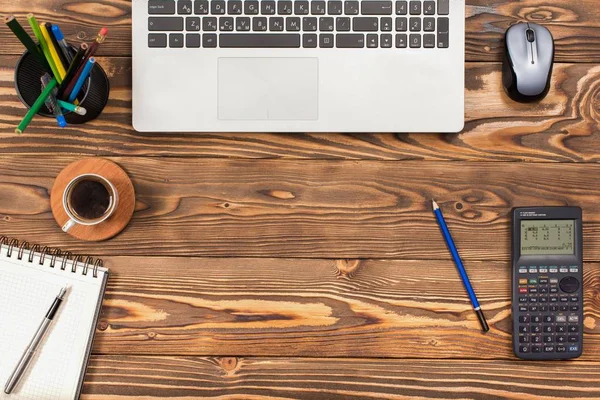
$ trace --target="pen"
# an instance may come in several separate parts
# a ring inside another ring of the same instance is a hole
[[[35,115],[40,109],[57,84],[56,78],[53,78],[42,92],[41,94],[31,107],[21,122],[15,130],[15,133],[20,134],[25,130]]]
[[[28,346],[23,354],[14,370],[8,380],[5,387],[4,391],[6,394],[10,394],[27,368],[50,325],[63,300],[67,290],[67,287],[63,287],[60,291],[45,316]]]
[[[52,72],[54,77],[58,80],[62,82],[62,79],[59,75],[58,71],[48,47],[48,45],[41,31],[40,26],[37,21],[34,15],[30,13],[27,16],[28,21],[37,39],[48,64]]]
[[[435,200],[432,200],[433,210],[448,248],[452,255],[455,264],[460,274],[464,286],[467,291],[474,310],[480,322],[483,332],[489,331],[489,327],[469,279],[458,252],[445,221],[441,210]]]
[[[58,25],[53,25],[51,29],[52,33],[58,44],[62,53],[66,60],[66,65],[68,69],[68,67],[72,61],[73,57],[69,48],[68,44],[65,39],[63,34]]]
[[[57,121],[59,127],[63,128],[67,126],[67,123],[60,107],[55,96],[57,92],[57,88],[54,88],[51,93],[48,97],[45,104],[55,117]],[[51,79],[50,74],[46,74],[41,77],[42,87],[42,91],[50,83]]]
[[[66,57],[60,46],[58,41],[52,30],[53,26],[52,24],[48,22],[44,24],[49,35],[52,45],[56,51],[59,60],[61,64],[65,70],[66,75],[66,70],[69,66],[69,62]]]
[[[54,62],[54,64],[58,73],[57,79],[60,84],[66,75],[66,71],[64,66],[58,55],[57,50],[54,45],[51,39],[50,34],[45,24],[40,25],[40,30],[45,40],[51,56]]]
[[[83,86],[95,64],[95,58],[93,57],[87,61],[82,73],[74,86],[72,91],[68,98],[68,102],[73,103],[76,99],[79,92]]]

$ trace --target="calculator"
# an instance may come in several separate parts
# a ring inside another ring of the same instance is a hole
[[[583,261],[582,209],[578,207],[527,207],[514,209],[512,219],[512,304],[513,326],[513,348],[516,356],[523,359],[534,360],[567,359],[579,357],[582,353],[583,337]]]

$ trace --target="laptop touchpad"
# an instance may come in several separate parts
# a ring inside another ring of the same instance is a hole
[[[218,119],[223,120],[318,120],[318,58],[219,58],[218,63]]]

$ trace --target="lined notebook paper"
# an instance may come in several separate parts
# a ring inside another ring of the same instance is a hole
[[[0,400],[70,400],[78,398],[81,388],[108,277],[108,270],[80,259],[53,257],[51,253],[28,250],[14,242],[10,245],[1,245],[0,253]],[[3,392],[6,382],[59,291],[68,284],[69,288],[64,301],[29,367],[12,393],[8,395]]]

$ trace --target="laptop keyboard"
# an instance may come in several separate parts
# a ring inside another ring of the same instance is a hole
[[[205,0],[148,0],[148,46],[152,48],[397,48],[429,49],[449,47],[449,0],[365,1],[331,1],[313,0],[309,1]]]

